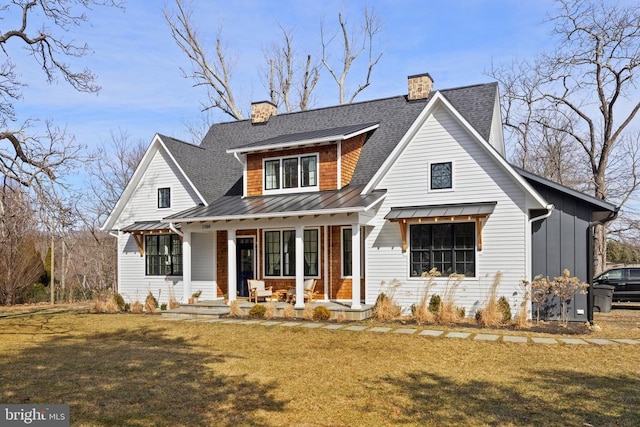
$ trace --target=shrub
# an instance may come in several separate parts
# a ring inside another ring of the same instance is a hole
[[[24,297],[25,302],[32,303],[48,302],[50,299],[50,294],[47,289],[44,285],[40,283],[36,283],[26,290]]]
[[[151,313],[155,312],[158,307],[158,302],[151,292],[149,292],[145,300],[144,308],[144,312]]]
[[[393,298],[388,296],[383,292],[378,295],[375,305],[374,304],[373,313],[374,318],[380,321],[389,321],[398,318],[401,314],[401,307],[394,302]]]
[[[252,318],[264,318],[265,316],[266,310],[267,310],[265,306],[261,304],[256,304],[250,309],[249,313],[249,317]]]
[[[125,309],[125,303],[124,299],[121,294],[117,293],[115,294],[114,295],[114,299],[120,311],[124,311]]]
[[[131,304],[129,303],[125,303],[124,307],[124,311],[127,312],[129,312],[131,309]]]
[[[136,300],[131,305],[131,313],[139,314],[143,313],[144,309],[144,307],[142,303]]]
[[[167,310],[167,305],[166,303],[162,303],[160,306],[160,309],[163,311]]]
[[[313,320],[326,320],[330,319],[331,315],[330,311],[327,307],[323,306],[319,306],[314,308],[313,313]]]
[[[457,307],[457,311],[459,318],[464,319],[466,315],[466,311],[464,307]]]
[[[501,323],[505,324],[511,321],[511,317],[512,318],[510,305],[506,298],[502,296],[498,299],[497,306],[498,306],[498,310],[501,314]]]
[[[436,294],[433,294],[429,300],[429,304],[428,308],[429,312],[430,312],[436,315],[441,311],[442,305],[442,301],[440,296]]]

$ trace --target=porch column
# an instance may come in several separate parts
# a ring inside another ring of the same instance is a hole
[[[360,227],[358,223],[354,223],[352,226],[352,302],[351,309],[361,309],[360,297],[361,299],[360,290],[360,277],[361,273],[360,271],[361,259],[360,236]]]
[[[234,301],[237,297],[237,282],[236,259],[236,229],[228,229],[227,232],[228,236],[227,237],[228,260],[227,267],[228,292],[229,301]]]
[[[183,291],[182,302],[187,303],[189,299],[192,294],[191,284],[192,274],[192,263],[191,240],[192,235],[191,231],[184,231],[182,236],[183,268]]]
[[[323,275],[324,291],[323,289],[324,296],[324,300],[329,300],[329,261],[330,263],[329,256],[329,226],[326,225],[323,227],[324,231],[324,248],[322,260],[323,260]]]
[[[295,308],[304,308],[304,237],[304,227],[301,225],[297,225],[295,229],[295,268],[296,274],[295,278],[296,290],[296,295]]]

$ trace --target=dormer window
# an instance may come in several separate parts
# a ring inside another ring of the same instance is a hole
[[[318,154],[304,155],[265,159],[263,164],[264,176],[264,189],[266,193],[280,193],[304,191],[318,191],[319,187],[318,180]]]
[[[171,207],[171,203],[170,188],[166,187],[168,188],[159,188],[158,191],[158,208],[161,209],[165,208],[169,208]]]

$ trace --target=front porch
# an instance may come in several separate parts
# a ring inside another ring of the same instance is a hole
[[[231,309],[222,299],[218,300],[201,301],[195,304],[182,304],[177,308],[161,312],[163,317],[173,318],[194,319],[218,318],[229,315]],[[337,320],[340,318],[346,321],[358,321],[365,320],[372,317],[373,313],[373,305],[364,304],[358,309],[351,308],[350,302],[330,301],[312,301],[310,307],[324,306],[328,308],[331,314],[330,320]],[[278,319],[284,319],[283,314],[285,307],[291,305],[285,302],[261,302],[258,304],[273,304],[275,309],[273,318]],[[248,317],[248,313],[255,304],[245,299],[238,299],[238,303],[243,316]],[[294,320],[300,320],[304,319],[304,308],[294,308],[295,314]]]

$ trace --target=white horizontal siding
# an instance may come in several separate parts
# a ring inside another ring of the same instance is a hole
[[[389,283],[395,278],[403,284],[395,291],[396,300],[406,308],[419,300],[424,288],[424,280],[409,278],[409,250],[402,254],[399,224],[387,222],[384,217],[392,207],[497,201],[496,207],[483,228],[483,250],[476,253],[476,278],[464,278],[456,293],[456,303],[465,308],[469,316],[487,300],[494,274],[499,271],[504,273],[498,293],[506,296],[514,309],[521,296],[520,281],[526,277],[526,233],[525,194],[513,179],[483,147],[443,108],[437,108],[405,148],[376,188],[387,190],[387,196],[371,224],[374,228],[367,238],[367,286],[366,303],[373,303],[380,291],[384,291],[382,283]],[[454,191],[429,192],[428,187],[428,163],[453,161]],[[445,294],[447,278],[438,280],[431,293]]]
[[[189,184],[164,150],[160,149],[154,155],[144,175],[138,184],[116,222],[114,228],[120,229],[129,225],[136,221],[147,221],[158,220],[192,207],[199,203],[199,199]],[[171,188],[171,208],[158,209],[158,188]]]
[[[118,292],[124,297],[125,301],[130,303],[137,301],[144,303],[145,299],[150,291],[158,300],[160,303],[167,303],[172,293],[179,302],[183,297],[183,286],[182,277],[152,276],[145,276],[145,257],[141,256],[133,236],[129,234],[121,233],[119,237],[119,254],[118,265],[119,271]]]

